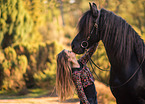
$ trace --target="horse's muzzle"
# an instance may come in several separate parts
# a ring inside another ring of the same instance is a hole
[[[83,48],[73,44],[71,44],[72,51],[77,54],[83,54],[85,50]]]

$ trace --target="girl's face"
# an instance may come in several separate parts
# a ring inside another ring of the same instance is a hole
[[[65,50],[65,53],[71,58],[75,58],[75,56],[76,56],[74,52],[67,50]]]

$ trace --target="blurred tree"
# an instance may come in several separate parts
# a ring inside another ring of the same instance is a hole
[[[83,12],[84,10],[85,12],[84,8],[88,7],[87,6],[83,6],[82,3],[83,0],[63,0],[63,4],[64,14],[64,20],[66,24],[67,27],[68,25],[72,27],[76,27],[78,20],[78,18],[80,18]]]
[[[33,21],[34,25],[30,34],[30,37],[33,39],[29,42],[33,43],[34,42],[38,42],[42,41],[42,35],[40,31],[40,27],[44,25],[45,25],[45,23],[46,19],[45,21],[46,13],[46,9],[45,5],[46,7],[45,2],[47,0],[23,0],[24,2],[24,6],[25,8],[29,13]]]
[[[145,33],[145,0],[131,0],[132,4],[133,4],[133,8],[131,12],[130,12],[134,21],[133,20],[132,24],[139,28],[140,31],[142,35]]]
[[[1,0],[1,4],[0,9],[1,12],[0,17],[0,28],[1,26],[0,33],[0,42],[1,46],[0,47],[4,49],[5,48],[9,46],[10,46],[15,43],[24,42],[28,40],[29,40],[29,34],[32,30],[33,24],[33,22],[30,16],[24,8],[23,3],[23,1],[19,0]]]
[[[15,45],[20,45],[20,43],[25,44],[25,43],[30,45],[26,46],[21,46],[17,49],[21,50],[16,53],[19,54],[19,52],[27,57],[28,63],[28,67],[26,73],[26,80],[30,86],[35,84],[35,80],[33,76],[39,70],[41,74],[45,74],[44,69],[55,69],[56,65],[54,61],[51,60],[56,58],[54,57],[52,58],[54,52],[53,51],[56,47],[49,45],[40,45],[36,44],[43,40],[45,42],[49,40],[49,42],[55,40],[60,43],[64,46],[70,46],[71,41],[73,37],[77,34],[76,29],[75,29],[80,18],[85,11],[89,10],[89,6],[88,2],[95,2],[99,8],[104,8],[108,10],[112,11],[123,18],[138,31],[142,34],[145,34],[145,0],[0,0],[0,48],[4,48],[8,46],[14,45],[14,43],[19,43]],[[110,67],[108,60],[106,56],[105,50],[102,43],[101,43],[93,57],[94,61],[103,69],[109,69]],[[95,68],[96,73],[98,74],[103,82],[108,83],[109,76],[108,72],[100,72]],[[0,58],[0,62],[7,57],[5,56]],[[33,44],[37,45],[35,49]],[[47,55],[48,57],[43,58]],[[8,63],[10,62],[5,62]]]
[[[63,4],[62,0],[58,0],[58,1],[60,4],[60,9],[61,13],[62,21],[63,26],[65,26],[65,24],[63,14]]]
[[[25,87],[25,82],[23,76],[26,71],[27,65],[27,60],[26,56],[22,55],[17,55],[15,50],[11,47],[7,47],[7,49],[6,47],[2,53],[2,50],[0,54],[3,56],[4,54],[4,56],[3,60],[1,60],[2,62],[0,64],[0,90],[16,90],[21,89]]]
[[[60,21],[59,20],[63,21],[62,20],[61,18],[60,20],[61,15],[60,14],[59,4],[57,0],[43,0],[43,8],[42,10],[44,11],[42,15],[39,16],[42,17],[43,15],[43,19],[42,19],[44,24],[41,26],[38,24],[39,28],[39,31],[43,38],[43,41],[48,41],[46,40],[53,41],[55,40],[58,39],[59,36],[61,36],[61,33],[58,32],[61,30],[62,26]]]

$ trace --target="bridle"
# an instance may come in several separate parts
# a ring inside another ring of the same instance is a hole
[[[89,45],[89,43],[88,42],[95,29],[98,29],[99,20],[100,16],[100,11],[98,11],[98,16],[96,17],[97,16],[93,16],[94,20],[94,22],[93,20],[94,24],[91,31],[87,37],[87,39],[81,42],[81,47],[85,49],[87,49]]]
[[[81,42],[81,47],[85,49],[86,52],[89,44],[88,42],[95,29],[98,29],[99,21],[100,15],[100,11],[98,11],[98,16],[97,17],[93,16],[94,20],[94,22],[93,20],[94,24],[91,31],[88,36],[86,40]],[[105,70],[101,68],[93,62],[93,61],[89,55],[88,54],[90,64],[93,70],[93,71],[97,77],[99,79],[100,79],[98,75],[96,74],[94,69],[92,65],[92,62],[95,66],[96,67],[100,70],[103,71],[111,71],[109,70]]]
[[[134,73],[130,76],[128,80],[127,80],[123,83],[119,85],[114,86],[110,85],[111,88],[119,88],[123,86],[129,82],[137,73],[141,68],[142,65],[145,59],[145,55],[143,55],[143,58],[141,62],[137,68],[136,69]],[[105,70],[101,68],[93,62],[93,61],[89,55],[88,58],[89,56],[89,61],[92,69],[94,70],[93,71],[97,78],[101,81],[98,75],[96,74],[94,69],[92,65],[93,63],[95,66],[96,67],[100,70],[103,71],[111,71],[109,70]],[[144,52],[144,48],[143,49],[143,54]],[[144,43],[143,46],[144,47]]]

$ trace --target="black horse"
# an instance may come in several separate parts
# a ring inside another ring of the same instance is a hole
[[[80,54],[84,53],[86,49],[90,48],[93,44],[97,43],[101,40],[104,44],[111,66],[110,75],[110,87],[112,92],[116,99],[117,104],[145,104],[145,75],[144,48],[144,43],[142,39],[140,37],[135,31],[125,20],[111,12],[104,9],[98,10],[96,4],[94,3],[90,4],[90,10],[84,13],[78,24],[79,32],[72,42],[71,44],[73,52]]]

